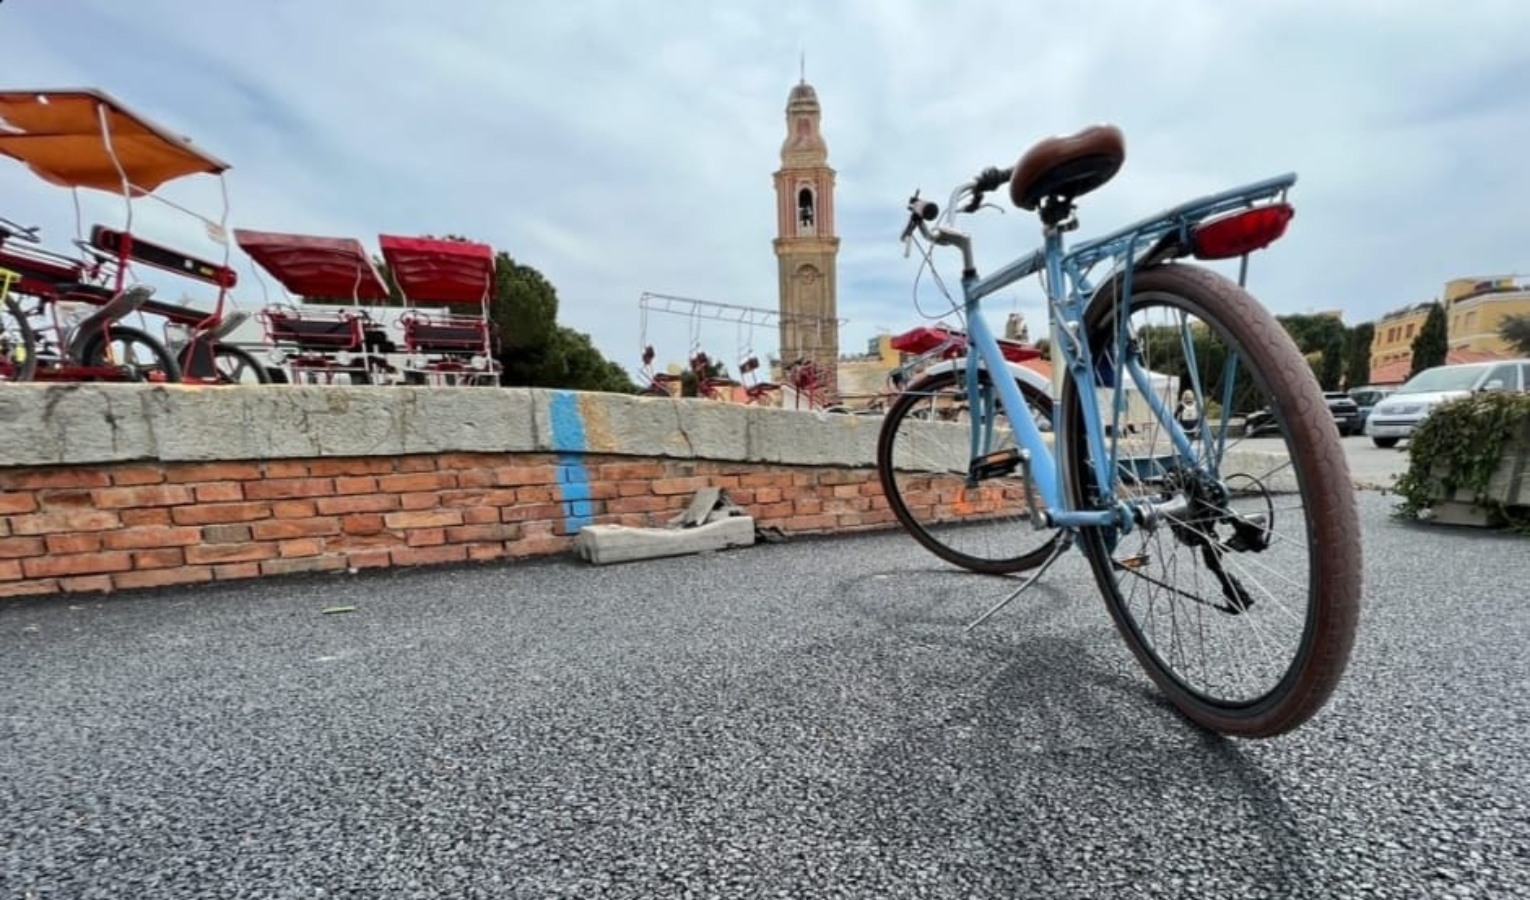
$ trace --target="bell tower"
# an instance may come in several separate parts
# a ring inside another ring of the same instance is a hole
[[[821,132],[821,109],[815,90],[803,79],[791,89],[786,106],[786,135],[781,148],[781,167],[774,174],[778,213],[778,235],[773,243],[778,262],[780,325],[780,351],[783,367],[805,357],[816,365],[827,394],[837,398],[838,325],[836,264],[839,241],[835,231],[833,192],[836,172],[828,165],[827,148]]]

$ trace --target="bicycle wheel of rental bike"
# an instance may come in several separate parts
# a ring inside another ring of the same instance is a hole
[[[1101,377],[1097,390],[1105,423],[1121,422],[1107,432],[1106,448],[1113,460],[1110,499],[1185,498],[1188,507],[1126,533],[1104,528],[1083,529],[1081,541],[1112,616],[1130,648],[1152,679],[1188,718],[1214,731],[1249,737],[1274,736],[1302,724],[1325,704],[1342,676],[1354,641],[1361,593],[1360,533],[1354,493],[1337,431],[1318,384],[1289,336],[1267,311],[1236,284],[1206,269],[1174,264],[1135,273],[1124,333],[1115,288],[1107,285],[1091,303],[1085,319],[1098,373],[1118,370],[1123,334],[1132,336],[1153,379],[1167,422],[1180,391],[1194,390],[1202,415],[1195,465],[1182,465],[1171,451],[1166,426],[1154,419],[1141,394]],[[1078,391],[1070,381],[1061,396],[1068,495],[1076,507],[1099,507],[1100,495],[1084,437]],[[1279,430],[1273,437],[1245,438],[1238,434],[1238,417],[1264,406],[1273,411]]]
[[[149,381],[161,383],[175,383],[181,380],[182,374],[179,364],[162,344],[143,331],[128,326],[114,325],[107,330],[94,334],[83,346],[81,355],[85,366],[121,366],[134,381]]]
[[[271,379],[264,366],[253,355],[239,347],[230,344],[214,343],[210,351],[212,367],[215,373],[214,380],[220,384],[268,384]],[[194,382],[199,380],[194,373],[196,369],[193,358],[194,348],[188,345],[181,353],[178,362],[183,378]]]
[[[220,343],[213,347],[214,363],[222,380],[237,384],[267,384],[272,381],[263,364],[250,353],[236,346]]]
[[[1042,563],[1059,534],[1053,529],[1037,530],[1032,525],[1026,499],[1026,482],[1020,469],[993,473],[970,483],[971,421],[963,371],[950,371],[919,378],[897,396],[885,416],[878,438],[877,465],[884,496],[899,522],[921,544],[946,562],[980,573],[1000,574],[1026,570]],[[1051,427],[1051,402],[1045,395],[1025,384],[1019,385],[1031,413],[1046,431]],[[1000,416],[983,453],[1011,452],[1018,446],[1006,419]],[[989,373],[980,371],[980,390],[995,397]]]
[[[34,378],[37,364],[35,338],[27,316],[14,297],[6,297],[3,305],[0,309],[0,381],[11,381],[16,382],[29,381]]]

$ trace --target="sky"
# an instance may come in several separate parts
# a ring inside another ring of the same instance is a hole
[[[938,198],[988,165],[1011,165],[1035,140],[1105,121],[1123,128],[1128,159],[1115,180],[1080,202],[1078,239],[1102,233],[1194,197],[1293,171],[1296,216],[1285,239],[1252,260],[1249,289],[1276,314],[1340,310],[1349,325],[1438,296],[1448,278],[1530,273],[1530,3],[1486,0],[1270,0],[1256,4],[1206,0],[1078,0],[1068,3],[895,0],[670,0],[642,3],[626,0],[264,0],[258,4],[177,0],[0,0],[5,88],[97,87],[233,165],[226,177],[230,227],[356,237],[375,250],[377,234],[466,234],[540,270],[559,291],[559,322],[589,334],[606,357],[636,371],[643,343],[676,360],[697,340],[717,359],[776,350],[774,328],[639,310],[644,291],[772,310],[777,307],[773,173],[779,166],[787,94],[803,73],[820,98],[830,165],[835,169],[841,350],[857,351],[879,332],[907,330],[944,308],[928,278],[897,242],[911,191]],[[65,250],[77,227],[71,192],[41,183],[16,162],[0,157],[0,216],[42,226],[48,245]],[[1039,243],[1037,220],[1007,205],[960,221],[975,237],[979,269],[992,270]],[[222,256],[197,222],[165,205],[138,203],[134,231],[205,256]],[[217,179],[199,175],[165,187],[165,198],[218,219],[222,197]],[[1019,310],[1038,337],[1044,316],[1033,280],[986,301],[994,323]],[[250,310],[285,298],[234,248],[242,280],[234,302]],[[84,224],[122,222],[120,197],[82,195]],[[203,287],[163,284],[160,298],[212,302]],[[938,271],[954,285],[959,261],[943,251]]]

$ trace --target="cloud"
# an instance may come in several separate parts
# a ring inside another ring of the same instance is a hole
[[[613,0],[333,4],[288,0],[189,7],[177,0],[59,4],[19,0],[0,9],[9,70],[39,85],[96,85],[234,163],[229,182],[235,226],[357,236],[372,245],[378,232],[470,234],[542,270],[560,291],[562,322],[589,333],[607,356],[635,368],[641,338],[678,357],[696,333],[726,358],[740,339],[733,325],[650,315],[644,336],[637,298],[646,290],[767,308],[776,306],[773,174],[785,131],[784,104],[805,50],[807,78],[818,89],[837,187],[841,347],[856,350],[878,331],[921,323],[911,298],[918,261],[900,256],[901,203],[915,187],[934,197],[988,164],[1010,164],[1037,138],[1105,120],[1123,126],[1130,156],[1118,179],[1082,203],[1083,238],[1193,197],[1292,170],[1298,214],[1288,238],[1254,260],[1252,288],[1277,313],[1339,308],[1352,324],[1436,295],[1449,277],[1530,269],[1523,219],[1515,207],[1530,187],[1520,156],[1530,134],[1530,8],[1517,3],[1309,2],[1234,5],[1207,0],[1075,3],[769,2],[630,4]],[[67,236],[75,227],[68,196],[0,165],[1,212]],[[967,219],[987,271],[1039,242],[1035,220],[1013,209]],[[1039,332],[1039,289],[1024,283],[990,302],[995,323],[1020,308]],[[141,224],[208,246],[197,227],[156,209]],[[167,192],[178,201],[216,208],[217,188],[186,183]],[[88,215],[120,215],[106,198],[91,198]],[[926,276],[918,294],[927,312],[937,297]],[[954,287],[955,258],[936,257]]]

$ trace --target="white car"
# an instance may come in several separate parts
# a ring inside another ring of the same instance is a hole
[[[1439,366],[1424,370],[1405,383],[1394,393],[1377,402],[1366,419],[1365,432],[1377,447],[1388,448],[1409,437],[1433,408],[1445,402],[1482,391],[1530,391],[1530,360],[1504,360],[1492,362]]]

